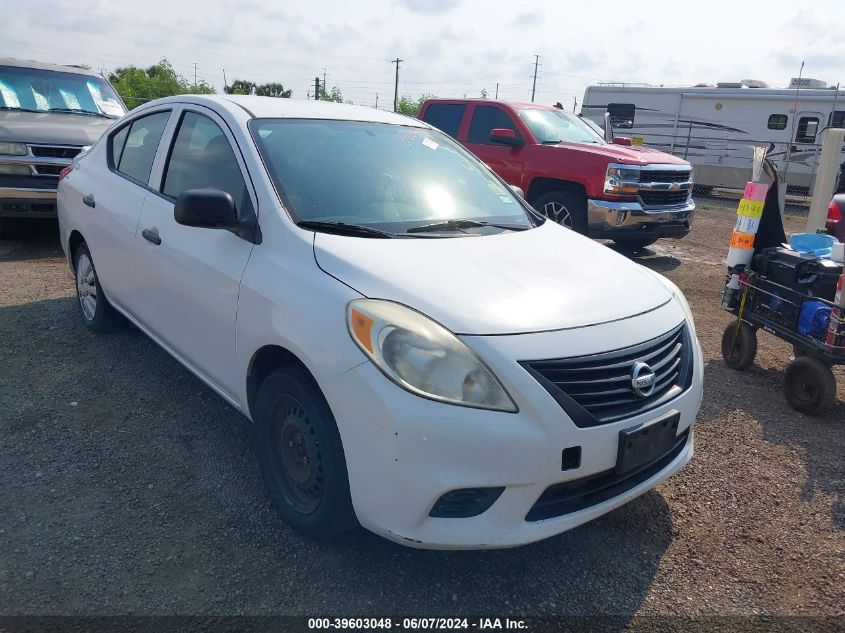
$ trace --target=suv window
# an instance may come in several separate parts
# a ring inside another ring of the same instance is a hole
[[[811,143],[815,142],[820,122],[818,117],[812,116],[801,117],[798,122],[795,137],[795,142]]]
[[[434,103],[429,106],[426,111],[423,120],[453,137],[457,138],[461,121],[466,108],[466,104],[448,104]]]
[[[229,193],[234,200],[236,209],[240,209],[246,197],[246,185],[238,163],[228,139],[218,125],[206,116],[190,111],[184,114],[174,141],[164,176],[161,191],[166,195],[176,199],[184,190],[203,188],[215,188]]]
[[[784,114],[771,114],[768,119],[768,123],[767,125],[768,129],[779,130],[783,130],[786,128],[788,120],[788,116]]]
[[[833,127],[840,128],[845,126],[845,111],[833,111],[829,117],[829,127]]]
[[[612,103],[607,105],[607,111],[610,115],[612,125],[616,128],[625,129],[629,129],[633,127],[636,110],[635,104]]]
[[[149,179],[153,161],[165,126],[170,116],[170,111],[163,111],[148,115],[135,120],[114,133],[110,140],[110,150],[112,166],[120,172],[146,185]]]
[[[495,106],[476,106],[470,126],[467,142],[481,144],[493,144],[490,140],[490,134],[493,129],[501,128],[513,130],[517,136],[521,138],[521,134],[511,118],[506,112]]]

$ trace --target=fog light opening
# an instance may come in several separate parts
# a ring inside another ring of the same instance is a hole
[[[505,487],[492,487],[490,488],[470,488],[453,490],[442,495],[434,505],[429,514],[430,517],[439,518],[467,518],[477,516],[488,510],[504,491]]]

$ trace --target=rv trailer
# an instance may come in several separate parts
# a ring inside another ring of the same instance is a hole
[[[581,114],[600,125],[604,125],[604,114],[609,113],[614,133],[630,136],[634,144],[644,144],[688,160],[693,166],[696,189],[706,196],[714,188],[741,189],[750,178],[753,146],[768,147],[768,155],[786,178],[789,193],[806,195],[811,192],[825,127],[845,127],[845,90],[830,88],[818,79],[793,79],[789,88],[774,89],[757,80],[690,87],[661,87],[620,84],[590,85],[585,92]]]

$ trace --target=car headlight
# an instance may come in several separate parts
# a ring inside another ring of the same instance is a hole
[[[517,412],[516,406],[499,381],[477,356],[450,331],[422,314],[400,304],[382,300],[361,299],[350,302],[347,309],[347,322],[350,334],[359,347],[387,377],[401,387],[417,395],[434,400],[464,406],[510,412]]]
[[[4,142],[0,141],[0,155],[9,155],[22,156],[27,155],[28,151],[26,144],[10,142]]]
[[[630,166],[611,164],[607,167],[604,190],[606,194],[627,195],[636,195],[639,190],[639,183],[640,169],[636,166]]]
[[[655,276],[655,278],[671,292],[680,305],[684,313],[689,324],[690,330],[692,335],[695,336],[696,334],[695,326],[692,312],[687,300],[682,292],[675,283],[666,277],[650,269],[645,268]]]

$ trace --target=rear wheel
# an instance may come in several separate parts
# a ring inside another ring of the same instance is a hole
[[[734,321],[725,328],[722,339],[721,346],[723,358],[728,367],[738,371],[746,370],[754,361],[757,349],[756,330],[744,322],[738,322]]]
[[[293,529],[309,537],[319,539],[337,535],[353,527],[357,523],[351,502],[345,456],[335,420],[327,402],[315,381],[303,368],[292,367],[274,371],[262,383],[257,394],[255,410],[256,434],[256,452],[266,486],[278,513]]]
[[[801,356],[791,361],[786,370],[784,378],[784,389],[787,400],[794,409],[810,415],[817,415],[823,412],[833,404],[836,394],[836,383],[835,378],[830,368],[818,359],[808,356]]]
[[[82,242],[77,248],[74,257],[74,269],[77,295],[80,312],[84,325],[89,329],[96,332],[110,332],[118,329],[126,322],[123,318],[109,303],[103,292],[94,266],[92,257],[86,243]]]
[[[536,199],[532,205],[536,211],[545,217],[561,225],[583,234],[587,234],[587,201],[584,195],[573,191],[561,190],[545,194]]]

